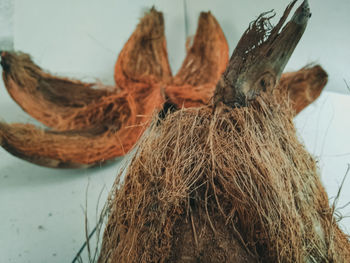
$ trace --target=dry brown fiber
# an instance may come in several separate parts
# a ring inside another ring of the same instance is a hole
[[[346,235],[339,230],[328,202],[327,195],[321,183],[315,161],[298,141],[292,119],[293,113],[287,104],[282,105],[273,98],[261,99],[251,107],[236,109],[223,108],[213,113],[212,107],[204,107],[196,109],[184,109],[170,115],[158,125],[153,124],[151,129],[140,143],[138,151],[126,173],[124,182],[120,184],[121,173],[116,181],[109,219],[105,232],[99,262],[350,262],[350,245]]]
[[[319,178],[316,162],[298,140],[293,123],[294,111],[289,100],[287,90],[273,89],[283,69],[306,27],[310,14],[307,0],[300,6],[285,27],[281,29],[296,1],[292,1],[275,28],[265,29],[269,14],[261,15],[244,34],[232,56],[229,65],[217,85],[212,105],[180,110],[166,116],[164,120],[155,119],[151,128],[143,138],[129,167],[117,177],[110,203],[110,213],[103,239],[99,262],[281,262],[350,262],[350,244],[348,238],[339,228],[334,217],[334,207],[329,205],[328,198]],[[255,63],[261,58],[265,63]],[[239,54],[244,54],[244,60]]]
[[[25,54],[2,52],[3,77],[7,90],[12,97],[28,114],[55,130],[43,130],[32,125],[0,123],[0,135],[3,148],[17,157],[43,166],[79,168],[93,166],[126,154],[134,145],[147,126],[153,112],[161,110],[165,102],[178,108],[204,105],[210,101],[216,84],[228,61],[228,47],[224,34],[214,16],[209,12],[200,14],[196,35],[185,59],[177,75],[172,78],[167,56],[163,16],[153,8],[144,16],[119,55],[115,68],[115,78],[117,86],[113,89],[108,89],[102,85],[102,89],[93,89],[94,83],[84,83],[54,76],[44,71],[32,62],[29,56]],[[288,90],[291,102],[297,113],[317,98],[327,82],[327,74],[319,65],[283,75],[279,88]]]

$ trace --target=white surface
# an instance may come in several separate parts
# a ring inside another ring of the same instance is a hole
[[[179,68],[185,55],[185,43],[183,10],[182,1],[144,0],[123,1],[119,0],[61,0],[57,1],[49,0],[17,0],[15,6],[15,30],[14,34],[15,44],[15,49],[30,53],[37,63],[44,68],[56,73],[87,78],[97,78],[108,84],[114,84],[113,75],[115,62],[120,51],[138,23],[144,12],[154,5],[164,13],[167,43],[169,52],[169,61],[175,71]]]
[[[14,7],[13,0],[1,0],[0,3],[0,49],[12,50],[13,48],[13,19]]]
[[[136,25],[145,8],[154,4],[165,13],[166,31],[171,64],[174,71],[180,66],[184,56],[185,29],[183,7],[183,1],[125,1],[62,0],[58,1],[38,0],[17,0],[15,16],[15,48],[31,53],[38,64],[52,72],[85,78],[98,78],[109,84],[113,84],[113,68],[118,53]],[[88,214],[90,230],[97,220],[95,211],[99,195],[102,190],[101,207],[118,171],[119,163],[88,170],[59,170],[39,167],[20,160],[0,149],[0,262],[31,262],[36,263],[57,262],[71,262],[85,238],[84,227],[84,212],[88,185]],[[326,91],[319,100],[299,115],[295,120],[298,130],[308,149],[319,159],[322,178],[330,197],[335,196],[350,159],[350,138],[348,134],[350,124],[346,115],[350,110],[350,97]],[[331,89],[345,89],[343,78],[350,79],[346,63],[350,62],[349,51],[344,45],[350,41],[347,27],[349,22],[346,12],[349,8],[349,1],[337,1],[337,9],[331,8],[333,1],[314,1],[310,3],[313,13],[309,28],[287,67],[294,70],[310,62],[318,61],[329,71]],[[260,13],[275,7],[279,17],[284,6],[289,1],[230,1],[188,0],[187,7],[189,34],[195,33],[199,10],[212,10],[222,26],[228,39],[231,50],[250,21]],[[36,122],[23,112],[10,98],[1,81],[0,88],[0,117],[8,122]],[[350,177],[344,187],[339,206],[350,200]],[[350,228],[349,220],[344,219],[341,226]],[[347,207],[342,214],[349,215],[350,211]],[[336,24],[338,32],[330,30]]]
[[[326,91],[321,96],[314,104],[312,104],[298,115],[294,121],[301,140],[305,145],[308,150],[318,161],[321,179],[327,191],[331,204],[333,204],[334,198],[337,194],[342,181],[346,173],[350,160],[350,138],[349,134],[350,126],[347,115],[350,111],[350,96],[342,94]],[[343,186],[337,207],[340,208],[350,201],[350,175],[349,173]],[[345,218],[350,216],[350,205],[342,209],[336,210],[345,217],[340,223],[341,227],[348,234],[350,234],[350,218]]]

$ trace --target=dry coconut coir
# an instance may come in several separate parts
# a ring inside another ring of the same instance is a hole
[[[329,206],[327,195],[321,183],[315,161],[298,140],[293,123],[294,110],[289,102],[288,92],[274,89],[282,71],[304,31],[310,14],[307,0],[298,8],[288,23],[281,29],[296,1],[292,1],[276,27],[269,27],[269,13],[262,14],[244,34],[232,56],[229,64],[217,85],[212,104],[198,108],[182,109],[168,115],[163,120],[155,119],[150,129],[144,136],[130,165],[117,178],[110,203],[110,211],[98,262],[285,262],[350,262],[350,245],[346,235],[339,229],[333,216],[334,209]]]
[[[297,138],[292,120],[293,112],[269,98],[269,103],[260,98],[252,107],[231,109],[225,106],[213,112],[212,108],[185,109],[169,115],[158,125],[153,125],[151,129],[139,144],[139,149],[127,170],[123,184],[116,182],[114,195],[110,204],[111,210],[103,241],[99,262],[350,262],[350,245],[345,234],[340,231],[336,223],[329,205],[327,195],[321,183],[315,161],[307,152]]]
[[[182,66],[176,76],[172,78],[168,61],[164,31],[164,20],[161,13],[152,8],[142,19],[120,53],[115,68],[115,78],[117,86],[112,89],[105,86],[58,77],[48,73],[35,64],[27,54],[19,53],[3,52],[1,61],[4,83],[10,95],[26,112],[53,130],[44,130],[32,125],[0,123],[1,146],[13,155],[36,164],[52,167],[62,167],[79,168],[97,165],[125,154],[132,148],[148,125],[154,111],[170,108],[179,108],[206,105],[213,96],[216,85],[228,62],[228,45],[219,24],[210,12],[200,14],[196,34]],[[327,75],[319,65],[284,75],[277,89],[288,90],[290,101],[297,113],[317,98],[327,82]]]

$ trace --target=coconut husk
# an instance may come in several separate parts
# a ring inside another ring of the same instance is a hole
[[[46,110],[52,110],[57,108],[68,107],[76,108],[83,107],[92,102],[97,100],[102,97],[107,95],[111,92],[106,89],[95,89],[96,83],[86,83],[76,80],[66,78],[58,77],[47,72],[34,63],[29,54],[18,52],[11,52],[5,51],[1,53],[1,64],[3,71],[3,78],[5,86],[13,99],[26,111],[30,114],[39,110],[42,108]],[[39,104],[38,109],[31,109],[31,104]],[[39,121],[42,119],[38,117]]]
[[[328,75],[323,68],[319,65],[311,65],[303,68],[298,71],[285,73],[282,76],[277,87],[276,86],[276,91],[281,92],[287,92],[290,103],[296,114],[297,114],[317,99],[326,85],[328,80]],[[284,96],[283,94],[276,96]]]
[[[307,0],[300,6],[285,27],[281,28],[296,2],[294,0],[287,8],[279,23],[273,28],[269,27],[269,12],[259,16],[244,34],[216,88],[212,105],[199,108],[182,109],[166,116],[164,120],[157,119],[143,138],[131,163],[116,179],[110,204],[110,213],[104,235],[99,262],[297,262],[350,262],[350,244],[345,234],[340,231],[333,216],[334,208],[329,206],[327,195],[321,183],[315,161],[298,140],[293,123],[295,112],[288,100],[288,92],[273,92],[281,73],[306,27],[310,13]],[[264,64],[259,64],[259,59],[265,59]],[[265,51],[272,56],[267,60]]]
[[[120,53],[115,68],[115,73],[114,75],[117,85],[124,89],[132,90],[141,89],[146,85],[152,85],[159,82],[166,83],[170,82],[172,76],[167,54],[166,41],[164,33],[164,21],[163,14],[159,12],[153,7],[147,15],[143,18],[141,20],[136,30],[129,39]]]
[[[141,142],[137,153],[131,164],[127,169],[123,183],[116,181],[109,220],[106,228],[99,262],[348,262],[350,258],[350,245],[345,234],[340,231],[334,220],[327,195],[321,183],[315,161],[307,152],[302,144],[298,141],[292,119],[294,114],[292,108],[287,112],[288,105],[264,100],[260,98],[253,106],[233,110],[225,106],[214,112],[209,106],[198,109],[184,109],[170,115],[159,125],[154,125]]]
[[[94,83],[85,83],[64,78],[55,77],[45,72],[33,62],[27,54],[3,52],[2,57],[3,75],[5,86],[13,99],[29,114],[47,126],[59,130],[72,130],[96,128],[99,124],[104,123],[105,119],[119,118],[111,108],[120,108],[118,99],[114,102],[116,95],[123,99],[127,96],[136,97],[150,89],[157,89],[157,86],[168,82],[171,75],[166,48],[166,42],[164,32],[164,23],[162,13],[153,9],[143,17],[128,41],[123,48],[118,58],[116,68],[118,68],[117,76],[119,87],[124,93],[119,91],[117,87],[112,92],[100,85],[101,89],[93,89]],[[144,114],[144,112],[137,112],[137,114]],[[119,81],[122,77],[125,81]]]
[[[60,130],[84,128],[87,122],[90,126],[97,121],[93,119],[91,125],[88,120],[81,124],[81,120],[75,120],[71,118],[75,112],[90,108],[98,101],[105,97],[115,93],[106,88],[96,89],[97,84],[83,82],[66,78],[57,77],[44,71],[32,61],[29,55],[21,52],[3,52],[1,56],[1,64],[3,68],[3,78],[6,89],[14,101],[25,111],[33,117],[47,126]]]
[[[154,111],[160,111],[165,99],[158,88],[152,91],[147,90],[138,97],[127,96],[120,98],[117,94],[115,97],[109,96],[110,104],[106,104],[104,109],[102,107],[100,112],[91,112],[91,114],[100,114],[101,118],[106,118],[104,112],[111,111],[115,113],[110,120],[102,125],[89,129],[64,131],[59,132],[55,131],[41,129],[33,125],[27,124],[8,124],[0,122],[0,130],[1,146],[11,154],[27,161],[43,166],[57,168],[83,168],[98,165],[115,158],[126,154],[134,145],[147,127]]]
[[[166,93],[171,102],[175,104],[178,108],[185,107],[191,107],[202,106],[208,103],[213,95],[216,84],[227,66],[229,55],[227,42],[223,32],[219,24],[213,15],[209,12],[202,12],[199,18],[197,31],[193,40],[192,46],[188,49],[186,57],[180,69],[174,78],[171,84],[166,87]]]
[[[0,135],[4,149],[16,156],[34,163],[51,167],[84,167],[98,164],[126,154],[134,145],[147,126],[153,112],[163,109],[162,114],[166,113],[169,108],[198,106],[206,104],[213,95],[215,86],[227,63],[228,46],[221,28],[211,13],[201,13],[193,43],[178,74],[171,81],[171,74],[167,57],[163,18],[161,13],[152,8],[140,22],[118,57],[115,70],[115,78],[121,90],[109,91],[105,89],[96,90],[89,84],[53,76],[45,72],[32,62],[28,55],[19,53],[2,53],[3,74],[6,87],[11,95],[23,109],[45,124],[56,129],[45,131],[34,126],[17,124],[13,125],[2,123],[0,129]],[[322,89],[326,82],[326,73],[319,74],[322,70],[319,66],[318,70],[310,69],[288,74],[278,90],[289,91],[292,104],[299,110],[314,100]],[[164,87],[167,100],[164,105],[163,91]],[[306,94],[311,94],[299,99]]]
[[[145,73],[139,72],[140,78],[132,78],[127,82],[132,86],[124,86],[126,89],[116,94],[110,94],[79,108],[72,108],[71,113],[66,106],[61,112],[56,108],[53,115],[41,109],[36,111],[49,117],[50,121],[56,121],[56,131],[44,130],[31,125],[1,123],[0,128],[1,146],[12,154],[25,160],[41,165],[52,167],[70,167],[74,168],[92,166],[126,154],[133,146],[147,126],[154,112],[161,110],[165,101],[163,87],[167,80],[169,73],[153,76],[152,67],[156,67],[155,72],[164,65],[158,65],[158,59],[162,57],[167,58],[165,50],[158,47],[165,45],[163,21],[161,13],[152,9],[142,20],[125,46],[123,50],[138,50],[139,57],[133,57],[134,72],[145,70]],[[126,51],[122,51],[120,60],[126,60],[123,55]],[[131,62],[127,64],[127,69],[131,70],[132,66]],[[147,34],[139,34],[148,28]],[[154,30],[158,37],[154,40]],[[151,81],[145,81],[147,75]],[[168,71],[168,65],[163,71]],[[164,76],[164,83],[160,82]],[[131,85],[132,80],[136,85]],[[150,37],[145,39],[148,33]]]

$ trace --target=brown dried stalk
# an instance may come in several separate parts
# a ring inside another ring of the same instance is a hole
[[[170,101],[179,108],[195,107],[207,105],[213,97],[214,93],[215,87],[226,67],[228,62],[228,46],[224,34],[215,18],[209,13],[201,13],[199,20],[196,34],[192,45],[189,49],[186,57],[179,71],[173,79],[172,83],[166,87],[166,94]],[[279,94],[287,90],[293,109],[298,113],[318,98],[326,84],[328,79],[327,73],[318,65],[303,68],[298,71],[283,74],[280,81],[278,82],[275,95],[285,98],[285,94]]]
[[[327,196],[319,177],[316,163],[297,138],[292,119],[295,113],[288,102],[287,93],[281,93],[282,100],[268,92],[264,92],[265,87],[274,90],[274,84],[257,86],[255,80],[267,79],[264,66],[240,60],[235,52],[224,76],[234,74],[244,82],[223,80],[217,87],[214,105],[200,108],[182,109],[167,116],[163,121],[157,120],[143,139],[131,164],[118,177],[115,183],[113,199],[110,204],[111,211],[105,232],[99,262],[242,262],[301,262],[350,262],[350,244],[345,234],[341,232],[333,218],[333,211],[329,205]],[[299,38],[290,39],[291,35],[302,33],[309,17],[308,2],[304,1],[291,20],[278,35],[282,41],[275,52],[292,53]],[[258,31],[250,33],[252,37],[249,41],[241,41],[237,48],[241,50],[256,45],[256,55],[265,50],[258,46],[255,36],[261,34],[267,38],[276,36],[264,27]],[[271,56],[268,62],[270,76],[277,80],[288,58]],[[281,21],[285,19],[296,1],[292,1]],[[238,74],[236,70],[240,66],[246,68]],[[265,14],[256,21],[268,19]],[[227,91],[229,100],[224,99]],[[262,97],[256,97],[257,93],[261,93]],[[122,174],[125,181],[120,182]]]
[[[162,96],[164,86],[168,104],[174,104],[178,107],[202,106],[207,104],[214,92],[215,86],[227,64],[228,56],[228,46],[221,28],[211,13],[201,13],[194,41],[178,74],[172,79],[167,56],[163,16],[153,8],[141,21],[119,55],[115,69],[115,79],[119,88],[112,91],[105,89],[94,89],[91,84],[55,77],[43,71],[31,61],[28,55],[8,52],[2,54],[3,77],[8,91],[24,110],[48,126],[55,128],[55,131],[45,131],[30,125],[17,125],[1,124],[0,129],[0,137],[2,137],[2,146],[11,153],[21,158],[37,164],[53,167],[81,167],[93,165],[124,155],[131,149],[147,126],[148,121],[154,110],[161,110],[164,100]],[[316,99],[326,83],[326,74],[318,74],[323,70],[318,66],[318,70],[310,69],[287,74],[279,90],[289,90],[291,100],[298,110],[306,106],[305,99],[299,97],[309,92],[308,103]],[[299,81],[304,77],[304,82]]]
[[[290,21],[282,28],[288,16],[296,1],[293,1],[287,8],[284,13],[278,24],[274,28],[270,23],[269,19],[273,17],[269,12],[261,15],[257,20],[252,23],[243,35],[238,44],[230,60],[229,65],[220,80],[216,88],[214,98],[214,103],[216,106],[221,103],[234,107],[238,107],[246,105],[263,91],[271,92],[278,82],[286,64],[290,57],[297,43],[303,34],[310,14],[307,5],[301,5]]]

